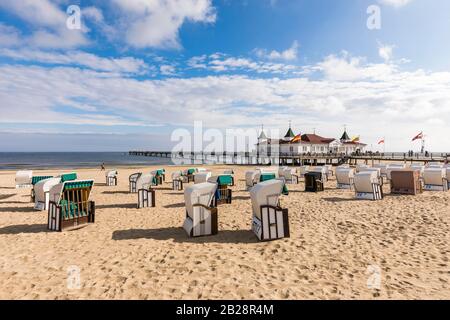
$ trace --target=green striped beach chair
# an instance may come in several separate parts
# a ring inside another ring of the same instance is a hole
[[[73,172],[71,173],[63,174],[54,178],[49,176],[47,177],[42,176],[37,178],[33,188],[31,197],[33,202],[35,203],[34,208],[36,210],[48,210],[50,198],[50,191],[54,186],[68,181],[72,181],[77,179],[77,174]]]
[[[95,204],[93,201],[89,201],[89,197],[94,184],[94,180],[77,180],[73,181],[66,181],[52,187],[50,191],[50,198],[48,214],[48,230],[60,231],[77,228],[85,226],[89,223],[94,223],[95,219]]]
[[[223,174],[224,175],[213,176],[208,179],[209,184],[210,183],[215,183],[217,184],[217,188],[215,192],[213,202],[213,206],[216,207],[219,205],[224,204],[231,204],[232,200],[232,190],[228,188],[228,186],[232,186],[234,181],[232,176]]]

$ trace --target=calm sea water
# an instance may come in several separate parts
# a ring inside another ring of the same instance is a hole
[[[0,170],[34,169],[55,168],[68,168],[99,167],[104,162],[106,167],[116,166],[133,165],[137,166],[144,165],[168,165],[172,163],[170,158],[162,158],[130,156],[125,152],[51,152],[28,153],[22,152],[0,153]]]

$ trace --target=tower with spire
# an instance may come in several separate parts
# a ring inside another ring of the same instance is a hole
[[[286,134],[283,139],[285,141],[291,141],[295,136],[295,135],[292,130],[291,125],[291,121],[289,121],[289,128]]]

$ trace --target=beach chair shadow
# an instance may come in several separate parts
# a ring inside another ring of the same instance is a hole
[[[176,203],[163,206],[165,208],[178,208],[185,207],[185,203],[183,202],[181,203]]]
[[[250,196],[234,196],[233,195],[232,200],[249,200],[250,198]]]
[[[4,200],[12,197],[16,195],[14,194],[3,194],[5,195],[0,195],[0,200]]]
[[[249,230],[220,230],[217,235],[201,237],[189,237],[182,228],[169,227],[171,228],[147,229],[140,229],[118,230],[114,231],[112,235],[112,240],[125,240],[148,239],[163,241],[172,240],[181,243],[196,243],[200,244],[205,243],[232,243],[236,244],[243,243],[259,243],[253,232]]]
[[[30,213],[32,212],[36,213],[36,209],[35,211],[33,207],[0,207],[0,212],[4,212],[21,213]],[[28,202],[20,202],[20,204],[28,204]]]
[[[354,202],[359,201],[358,199],[354,198],[344,198],[334,197],[331,197],[327,198],[323,198],[323,200],[330,202],[336,203],[341,202]]]
[[[51,231],[47,229],[47,225],[46,224],[42,224],[28,225],[25,224],[21,225],[13,225],[0,228],[0,234],[9,234],[34,233],[38,233],[49,232]]]
[[[101,193],[106,194],[132,194],[128,191],[104,191]]]
[[[106,183],[94,183],[94,186],[107,186]]]
[[[118,209],[123,208],[128,209],[128,208],[132,209],[136,209],[137,208],[137,204],[135,203],[127,203],[123,204],[112,204],[100,205],[96,205],[96,209]]]

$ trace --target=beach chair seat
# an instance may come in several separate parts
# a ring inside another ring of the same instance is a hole
[[[150,173],[146,174],[142,174],[136,182],[136,187],[138,195],[138,199],[137,206],[139,208],[152,207],[156,207],[156,195],[155,190],[151,187],[156,185],[156,178],[153,174]]]
[[[391,178],[390,182],[391,186],[391,193],[394,194],[412,195],[416,195],[423,192],[421,180],[419,171],[412,169],[403,169],[399,170],[395,170],[390,172]]]
[[[336,170],[337,189],[353,189],[355,169],[351,168],[345,168],[339,167]]]
[[[324,182],[323,180],[325,176],[322,172],[308,172],[306,173],[305,174],[305,192],[320,192],[324,191]]]
[[[356,197],[357,199],[372,200],[379,200],[383,199],[382,185],[380,181],[380,177],[378,171],[365,171],[354,174],[354,185]]]
[[[183,186],[184,178],[182,175],[182,171],[176,171],[172,173],[172,190],[178,190],[176,191],[183,190]]]
[[[211,205],[218,185],[214,183],[205,182],[192,185],[186,188],[184,193],[186,212],[186,218],[183,225],[183,228],[190,237],[196,237],[214,235],[218,233],[218,219],[217,208]]]
[[[211,176],[208,180],[207,182],[217,184],[217,188],[215,194],[214,193],[213,206],[216,207],[222,204],[231,204],[232,202],[232,190],[227,187],[233,185],[233,177],[230,175],[226,175],[222,174],[222,175],[215,176]]]
[[[137,181],[142,174],[143,173],[134,173],[129,176],[129,192],[131,193],[135,193],[137,192],[137,188],[136,185]]]
[[[259,180],[259,178],[260,172],[255,170],[251,171],[247,171],[245,174],[246,189],[248,190],[254,186]]]
[[[436,168],[426,168],[424,171],[423,177],[424,189],[426,191],[448,191],[448,183],[446,171],[444,168],[438,168],[434,167]]]
[[[68,229],[78,228],[95,222],[95,202],[89,200],[90,193],[94,184],[94,180],[77,180],[71,181],[62,182],[53,186],[50,190],[50,199],[48,211],[48,230],[61,231]]]
[[[116,170],[111,170],[106,173],[106,186],[117,186],[117,179],[118,171]]]
[[[16,172],[15,183],[16,188],[29,188],[33,187],[32,183],[33,171],[25,170],[20,171]]]
[[[267,180],[252,187],[250,194],[252,205],[252,230],[260,241],[265,241],[291,237],[290,236],[288,214],[288,209],[281,208],[279,202],[279,198],[282,192],[283,186],[283,181],[278,179]]]

